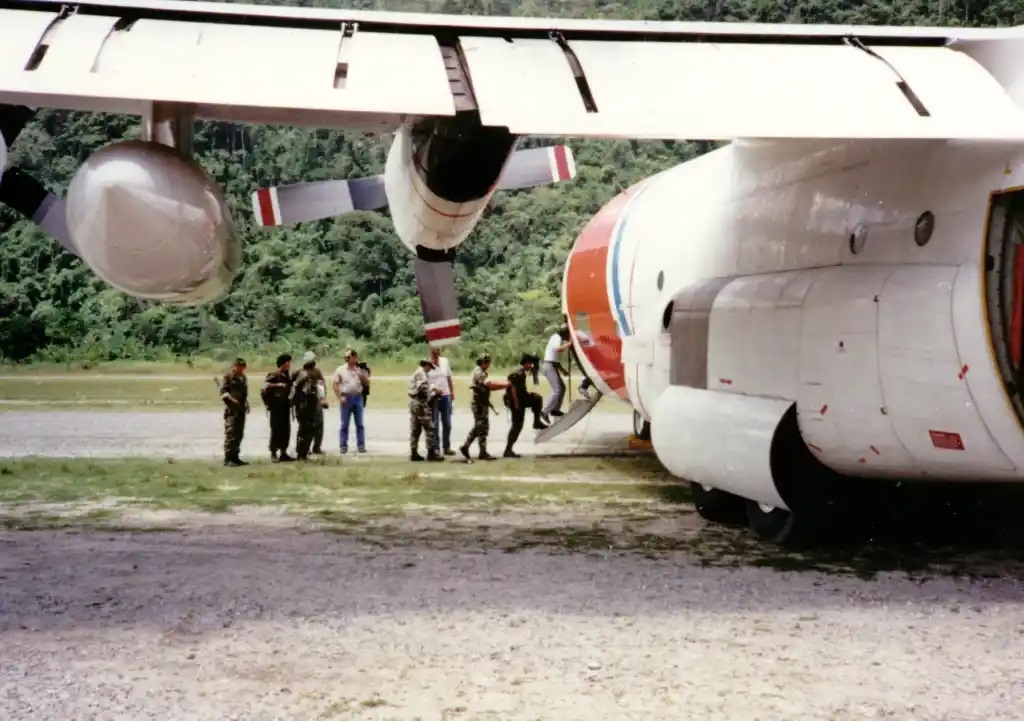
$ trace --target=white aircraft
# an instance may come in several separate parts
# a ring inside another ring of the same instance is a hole
[[[583,368],[601,393],[633,405],[638,432],[650,432],[656,454],[671,472],[690,481],[701,513],[711,519],[745,518],[758,537],[781,543],[811,537],[840,511],[847,478],[1024,481],[1024,404],[1019,393],[1024,321],[1024,30],[589,21],[423,15],[190,2],[115,0],[68,5],[0,0],[0,102],[11,104],[0,117],[0,133],[9,144],[37,106],[133,114],[143,117],[143,139],[99,149],[78,171],[63,201],[14,167],[0,180],[0,199],[35,220],[113,286],[138,296],[188,304],[211,300],[228,287],[241,255],[220,191],[189,156],[193,122],[197,118],[395,132],[384,178],[365,182],[375,200],[358,200],[355,180],[327,186],[258,191],[253,204],[265,225],[284,224],[359,208],[389,206],[398,235],[423,264],[443,268],[496,189],[572,178],[571,155],[557,148],[515,157],[520,136],[732,140],[720,149],[646,179],[606,204],[581,233],[564,271],[563,306]],[[440,342],[458,337],[450,274],[420,272],[427,332]],[[591,409],[593,401],[575,407],[545,434],[559,433]]]

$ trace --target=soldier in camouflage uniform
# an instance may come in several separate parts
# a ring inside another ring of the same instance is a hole
[[[316,365],[317,358],[313,351],[307,351],[303,357],[303,368],[308,370],[318,384],[318,394],[320,401],[315,407],[312,447],[311,454],[316,455],[322,454],[322,443],[324,428],[324,410],[329,407],[326,395],[326,382],[322,372]],[[292,377],[293,382],[301,371],[297,371]]]
[[[250,411],[247,388],[247,380],[245,375],[246,363],[243,358],[236,358],[231,370],[223,376],[220,386],[221,398],[225,404],[224,417],[224,465],[231,467],[249,465],[239,458],[240,446],[244,435],[246,416]]]
[[[422,431],[425,437],[428,461],[444,461],[444,456],[435,452],[432,402],[438,391],[431,388],[426,373],[434,367],[430,360],[424,359],[419,362],[419,366],[410,379],[408,388],[410,419],[410,461],[423,461],[424,459],[418,452],[418,442]]]
[[[298,461],[306,461],[315,435],[315,426],[317,410],[321,402],[315,369],[313,360],[303,364],[303,368],[294,379],[289,398],[297,423],[296,449]]]
[[[290,462],[295,459],[286,454],[290,439],[291,415],[289,397],[293,379],[290,374],[291,354],[282,354],[276,359],[277,370],[267,374],[260,394],[269,413],[270,429],[270,437],[269,446],[272,462]]]
[[[470,460],[470,447],[474,440],[479,440],[479,459],[484,460],[496,460],[487,452],[486,445],[489,428],[490,392],[508,387],[508,382],[490,381],[487,377],[491,362],[490,354],[482,353],[476,360],[477,367],[474,371],[471,383],[471,402],[474,424],[465,441],[459,450],[466,459]]]

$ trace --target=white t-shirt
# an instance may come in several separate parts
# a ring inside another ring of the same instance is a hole
[[[443,396],[449,396],[450,394],[448,379],[452,377],[449,360],[442,355],[438,360],[435,368],[429,371],[427,375],[430,386],[439,390]]]
[[[555,332],[549,339],[545,350],[544,361],[547,362],[561,362],[561,358],[563,351],[558,350],[559,346],[564,342],[559,334]]]
[[[349,396],[360,395],[363,390],[363,381],[364,371],[358,368],[352,369],[346,363],[338,367],[335,372],[332,381],[340,384],[340,391],[343,396]]]

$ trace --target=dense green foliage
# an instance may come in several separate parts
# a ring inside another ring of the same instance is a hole
[[[394,235],[387,214],[365,213],[268,232],[253,227],[248,197],[255,188],[266,185],[381,173],[390,139],[349,133],[204,122],[198,124],[195,146],[200,163],[225,190],[246,250],[243,267],[227,297],[203,309],[185,309],[138,301],[106,286],[87,267],[5,208],[0,214],[0,358],[7,360],[103,360],[263,352],[314,347],[328,353],[354,341],[366,356],[402,356],[422,352],[422,327],[410,256]],[[525,347],[538,348],[545,330],[558,320],[560,282],[565,258],[577,234],[597,208],[631,183],[708,149],[700,143],[571,141],[579,169],[576,181],[561,186],[498,194],[483,221],[458,252],[457,274],[465,340],[462,353],[486,347],[506,361]],[[559,16],[817,23],[1010,25],[1024,22],[1024,6],[1014,0],[942,2],[915,0],[690,0],[357,0],[351,3],[301,2],[305,5],[345,4],[360,8]],[[51,188],[63,190],[81,161],[102,144],[138,135],[138,119],[42,110],[14,147],[12,157]]]

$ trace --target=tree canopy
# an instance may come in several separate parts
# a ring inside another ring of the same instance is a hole
[[[239,352],[269,354],[312,347],[329,354],[354,341],[366,356],[404,357],[423,353],[423,332],[410,255],[395,236],[386,213],[361,212],[286,229],[264,230],[254,226],[248,199],[261,186],[334,178],[360,177],[382,172],[390,138],[335,131],[198,122],[195,141],[196,159],[223,188],[244,247],[244,263],[227,296],[203,308],[181,308],[137,300],[105,285],[85,265],[11,210],[0,209],[0,358],[7,361],[140,359],[207,355],[223,359]],[[708,143],[569,140],[577,161],[578,178],[556,186],[496,194],[481,222],[457,252],[456,271],[464,341],[456,355],[485,347],[504,363],[542,342],[547,329],[559,320],[560,286],[565,260],[577,234],[601,206],[630,184],[710,149]],[[1024,22],[1024,6],[1012,0],[941,2],[918,0],[538,0],[355,0],[345,3],[311,0],[287,4],[455,13],[692,20],[919,25],[1012,25]],[[139,119],[122,116],[41,110],[11,150],[12,159],[61,194],[81,162],[103,144],[139,136]],[[527,137],[520,147],[548,143]]]

